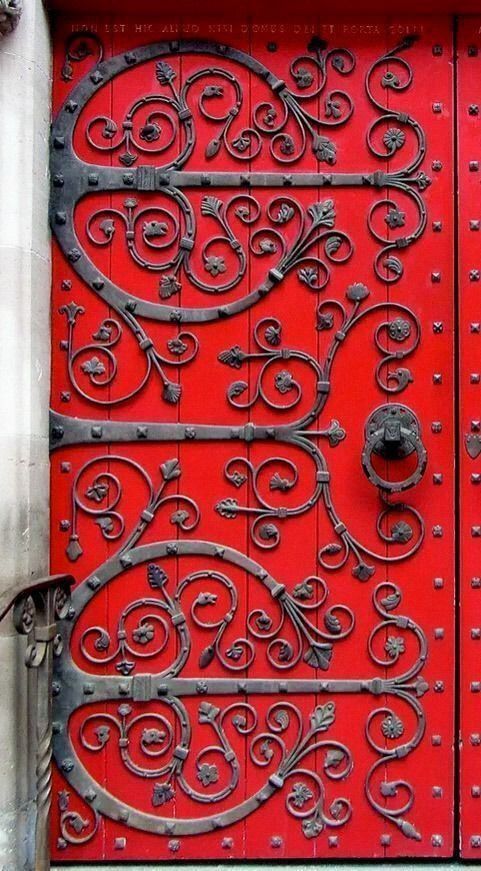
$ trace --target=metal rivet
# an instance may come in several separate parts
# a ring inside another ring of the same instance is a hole
[[[438,538],[443,536],[443,527],[438,524],[434,526],[433,525],[432,532],[433,537],[438,537]]]
[[[63,473],[69,473],[71,470],[71,463],[69,462],[62,462],[60,466],[60,471]]]
[[[273,836],[271,839],[271,847],[275,848],[275,849],[279,848],[283,846],[283,841],[282,837],[278,836]]]
[[[480,382],[480,374],[478,373],[471,373],[470,376],[470,383],[474,384]]]
[[[477,785],[473,785],[471,788],[471,793],[472,797],[477,798],[481,797],[481,786]]]
[[[434,633],[434,638],[438,640],[440,640],[444,638],[445,633],[443,628],[435,628]]]
[[[443,480],[443,474],[441,473],[434,473],[433,476],[433,484],[438,485],[442,484]]]
[[[471,586],[474,590],[475,589],[481,588],[481,578],[479,577],[472,577],[471,582]]]
[[[480,848],[481,846],[481,835],[473,835],[470,840],[471,847],[476,848]]]
[[[432,228],[433,232],[441,232],[442,228],[442,221],[433,221],[432,224]]]
[[[471,733],[470,738],[470,742],[472,746],[480,746],[481,744],[481,735],[478,733]]]
[[[441,45],[439,44],[434,44],[432,50],[433,56],[437,57],[442,55],[443,53],[443,49]]]
[[[470,325],[470,331],[473,333],[480,333],[481,326],[479,322],[472,322]]]
[[[433,332],[436,334],[441,334],[443,331],[443,322],[439,321],[440,322],[434,322],[433,325]]]
[[[328,839],[328,845],[331,849],[332,848],[338,847],[339,841],[338,837],[336,836],[329,836]]]
[[[432,105],[432,109],[433,113],[438,114],[442,112],[442,103],[438,102],[434,102]]]
[[[479,231],[480,227],[480,221],[476,219],[474,219],[469,221],[469,229],[472,231]]]
[[[444,682],[440,680],[436,680],[433,685],[433,689],[435,693],[443,693],[444,691]]]
[[[478,49],[477,46],[473,45],[469,45],[467,51],[468,57],[477,57],[478,53]]]
[[[477,116],[479,113],[479,107],[478,105],[473,103],[472,105],[471,103],[468,109],[468,114],[472,116]]]
[[[431,425],[431,428],[432,432],[437,434],[441,432],[442,430],[442,425],[440,421],[433,421]]]
[[[435,578],[434,581],[434,588],[437,589],[442,589],[444,585],[444,579],[440,578]]]
[[[438,786],[434,786],[432,789],[432,796],[435,798],[441,798],[443,795],[443,791],[442,787]]]
[[[443,166],[442,162],[439,160],[434,160],[432,163],[432,170],[436,172],[438,172],[442,170]]]
[[[117,850],[121,850],[125,849],[127,842],[126,838],[124,837],[116,837],[114,841],[114,849]]]
[[[436,384],[442,384],[442,374],[440,373],[434,373],[433,376],[433,383]]]
[[[472,681],[470,685],[470,691],[473,693],[479,693],[481,690],[481,683],[478,681]]]
[[[478,161],[473,160],[469,162],[469,170],[472,172],[477,172],[479,168],[479,164]]]
[[[221,847],[224,849],[231,849],[233,846],[233,839],[229,837],[226,837],[222,839],[221,843]]]
[[[475,525],[471,527],[471,533],[472,537],[481,537],[481,526],[477,525]]]
[[[432,834],[431,842],[434,847],[442,847],[444,842],[443,837],[439,834],[434,834],[433,836]]]
[[[431,742],[432,746],[441,746],[442,742],[441,736],[436,734],[431,736]]]
[[[469,280],[472,282],[476,282],[480,280],[480,273],[479,269],[474,268],[470,270],[469,275]]]
[[[431,281],[434,283],[439,283],[441,280],[441,273],[439,272],[432,272],[431,275]]]
[[[473,640],[477,640],[481,639],[481,628],[477,627],[475,627],[471,629],[471,637]]]
[[[384,847],[390,846],[391,842],[391,836],[388,834],[382,834],[380,838],[380,842],[382,846],[386,846]]]

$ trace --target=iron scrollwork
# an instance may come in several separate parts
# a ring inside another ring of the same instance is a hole
[[[412,380],[411,370],[401,363],[414,352],[420,342],[420,322],[412,310],[398,302],[364,306],[371,292],[360,282],[347,287],[346,294],[347,306],[336,300],[326,300],[318,305],[316,326],[318,330],[333,334],[323,359],[319,360],[302,350],[284,347],[281,321],[271,317],[263,318],[253,329],[254,350],[246,351],[235,344],[220,353],[218,362],[240,373],[244,366],[261,366],[250,389],[247,380],[235,379],[228,388],[227,399],[232,408],[253,410],[263,405],[287,415],[293,413],[305,398],[302,387],[288,367],[289,361],[302,364],[312,374],[312,405],[291,422],[268,427],[253,422],[243,426],[152,423],[131,424],[111,421],[102,424],[55,415],[52,421],[52,447],[81,442],[100,442],[147,439],[153,441],[232,441],[233,437],[245,443],[256,441],[272,443],[307,454],[312,465],[312,489],[310,495],[297,504],[292,504],[299,478],[297,465],[292,459],[279,453],[256,466],[245,457],[234,455],[225,466],[225,478],[238,491],[249,481],[255,500],[255,504],[243,505],[236,496],[227,496],[216,503],[215,510],[229,522],[245,514],[252,520],[250,535],[255,545],[263,550],[279,546],[282,523],[310,511],[319,502],[323,503],[337,539],[321,548],[318,560],[326,571],[341,569],[350,558],[354,560],[353,575],[361,580],[368,580],[376,569],[371,560],[382,563],[394,563],[412,556],[420,547],[424,538],[424,521],[419,511],[403,502],[392,501],[390,496],[419,482],[426,464],[426,454],[413,413],[406,408],[398,435],[418,452],[417,470],[402,483],[379,478],[371,458],[381,437],[377,422],[380,412],[374,413],[366,425],[366,444],[361,459],[369,478],[380,490],[382,507],[375,526],[381,542],[403,548],[397,553],[375,552],[354,536],[337,512],[332,498],[328,463],[319,443],[323,440],[334,448],[345,439],[345,431],[336,419],[321,429],[317,422],[329,398],[332,368],[338,352],[360,321],[367,317],[383,317],[374,329],[374,341],[380,357],[373,376],[380,388],[394,396],[400,394]],[[277,507],[270,497],[275,493],[292,493],[289,507]],[[385,525],[395,514],[398,518],[387,531]],[[268,495],[260,482],[269,477]],[[275,400],[265,386],[271,379]],[[387,406],[388,414],[404,405]],[[406,429],[409,420],[415,429]],[[394,339],[396,350],[389,345]],[[286,367],[278,370],[279,363]]]
[[[332,783],[348,781],[354,763],[350,748],[333,737],[339,695],[369,694],[376,704],[366,721],[366,739],[376,757],[365,777],[365,794],[371,809],[415,840],[421,836],[407,816],[414,802],[413,786],[386,773],[421,743],[426,725],[420,699],[429,687],[421,675],[428,651],[425,633],[411,618],[397,614],[402,591],[391,581],[377,585],[372,599],[379,621],[367,640],[367,655],[383,676],[349,679],[328,677],[336,646],[354,632],[356,616],[346,604],[330,604],[327,581],[316,575],[299,580],[290,590],[249,557],[221,544],[192,539],[201,512],[190,496],[168,489],[182,471],[176,459],[162,463],[158,485],[140,464],[119,453],[100,455],[82,465],[73,484],[68,555],[72,561],[82,557],[78,517],[90,517],[117,550],[74,591],[72,608],[60,627],[64,654],[57,661],[54,688],[55,757],[68,782],[88,804],[88,814],[76,809],[67,790],[59,792],[60,848],[92,839],[104,815],[133,827],[175,838],[224,828],[244,819],[282,789],[286,808],[308,839],[347,823],[353,813],[349,798],[331,795]],[[337,226],[335,187],[385,189],[367,213],[367,228],[380,247],[374,261],[375,276],[390,284],[404,272],[399,252],[417,241],[426,227],[426,209],[421,195],[430,181],[420,167],[425,155],[425,134],[416,120],[382,102],[376,92],[405,91],[413,73],[403,54],[410,39],[372,63],[365,80],[365,96],[377,114],[365,137],[369,156],[392,163],[412,137],[415,153],[403,168],[386,171],[338,172],[332,168],[341,160],[332,131],[349,120],[356,108],[348,92],[328,87],[328,76],[351,76],[357,63],[353,54],[312,39],[306,54],[291,61],[289,85],[243,51],[214,43],[184,41],[149,45],[104,62],[99,40],[71,38],[67,46],[63,79],[73,79],[74,64],[96,55],[95,65],[73,90],[53,126],[52,227],[75,273],[112,309],[86,344],[74,342],[82,308],[73,301],[61,308],[67,322],[66,355],[70,385],[83,398],[105,408],[121,404],[138,395],[153,375],[159,378],[163,402],[177,403],[181,385],[167,374],[195,360],[200,341],[182,325],[222,320],[250,308],[293,275],[305,291],[321,294],[329,284],[332,267],[348,262],[355,248],[350,236]],[[284,344],[282,322],[270,315],[257,321],[249,348],[234,344],[221,351],[218,363],[240,373],[250,367],[254,380],[234,379],[226,392],[230,408],[249,411],[249,422],[239,425],[81,420],[53,414],[51,430],[53,448],[77,443],[219,441],[276,443],[276,455],[256,463],[235,450],[225,466],[225,481],[238,491],[249,485],[254,498],[223,497],[214,508],[226,522],[248,515],[251,540],[262,551],[278,546],[284,523],[323,504],[335,536],[317,555],[323,571],[335,571],[352,560],[353,576],[368,581],[378,564],[396,563],[418,552],[424,537],[424,521],[418,510],[390,497],[419,481],[427,462],[416,414],[396,400],[413,379],[405,360],[420,342],[420,321],[411,309],[397,301],[369,305],[369,287],[359,281],[346,288],[346,301],[320,299],[313,327],[331,337],[322,359]],[[382,505],[375,527],[382,546],[379,554],[357,540],[335,509],[323,443],[335,448],[347,435],[340,422],[317,423],[329,397],[334,358],[361,320],[378,318],[372,337],[379,356],[374,381],[394,402],[374,411],[366,425],[362,463],[370,481],[379,489]],[[86,164],[74,152],[73,137],[85,106],[102,85],[139,63],[151,63],[156,92],[136,99],[121,120],[99,114],[88,122],[85,134],[92,151],[112,155],[122,166]],[[129,258],[155,282],[155,301],[138,298],[100,273],[79,240],[73,213],[80,197],[106,190],[124,197],[122,204],[96,207],[87,217],[84,233],[92,250],[124,241]],[[147,590],[121,607],[109,625],[90,625],[78,634],[81,668],[71,659],[70,646],[79,616],[104,587],[143,565]],[[122,765],[150,789],[151,813],[127,805],[94,780],[83,760],[105,753],[116,741]],[[139,383],[123,395],[116,395],[117,354],[126,329],[132,334],[146,362]],[[132,530],[127,529],[121,508],[121,468],[141,479],[147,499]],[[395,485],[375,472],[376,454],[400,458],[417,452],[417,472]],[[270,597],[266,606],[251,608],[241,624],[235,570],[241,570]],[[151,544],[139,543],[160,509],[168,505],[179,537]],[[269,97],[247,112],[234,64],[263,81]],[[238,736],[245,740],[248,766],[266,773],[263,785],[246,798],[241,788],[243,763],[235,749]],[[175,59],[186,55],[215,57],[215,65],[196,70],[180,83]],[[301,473],[291,451],[308,456],[313,475],[310,495],[294,504]],[[143,326],[143,318],[171,323],[175,332],[161,351]],[[81,759],[67,725],[87,690],[89,704],[102,703],[102,710],[85,708],[79,728]],[[192,165],[199,123],[212,130],[200,172]],[[186,797],[195,809],[208,806],[208,815],[179,818],[172,812],[177,794]],[[196,569],[174,578],[162,560],[195,556]],[[176,306],[185,282],[211,303],[202,307]],[[247,259],[263,258],[266,273],[255,289],[247,284]],[[328,196],[302,206],[295,189],[328,188]],[[309,147],[322,171],[298,172],[294,167]],[[300,702],[278,697],[285,693],[323,697],[308,713]],[[264,655],[270,678],[250,678],[248,668]],[[255,420],[264,406],[277,412],[282,422],[267,426]],[[217,158],[227,155],[239,163],[240,171],[216,171]],[[313,400],[291,369],[293,364],[310,374]],[[404,199],[415,209],[415,227],[407,232]],[[207,189],[197,213],[189,190]],[[266,151],[278,171],[257,171]],[[256,190],[285,188],[265,202]],[[277,507],[275,496],[292,494],[288,507]],[[309,666],[307,679],[293,675],[299,663]],[[194,717],[202,748],[193,748]],[[315,115],[308,105],[314,98],[323,108]],[[405,710],[415,730],[406,737]],[[386,231],[380,232],[378,217],[385,210]],[[160,165],[140,165],[140,160],[153,157]],[[185,666],[196,659],[193,675],[187,677]],[[261,701],[271,695],[277,699],[265,709]]]
[[[313,39],[308,54],[293,61],[290,70],[294,91],[250,55],[224,45],[184,41],[146,46],[108,61],[100,61],[91,73],[77,85],[59,113],[53,129],[51,224],[62,248],[77,273],[119,313],[135,310],[136,316],[165,321],[196,323],[228,317],[253,305],[283,281],[290,268],[311,255],[306,248],[314,246],[320,204],[313,204],[306,210],[295,203],[283,202],[276,224],[291,221],[291,212],[301,212],[301,222],[313,221],[289,252],[279,228],[272,228],[263,247],[260,233],[251,254],[273,255],[279,248],[282,256],[273,262],[259,286],[244,292],[246,254],[226,215],[235,210],[237,220],[248,224],[258,220],[260,208],[252,193],[258,187],[368,187],[398,192],[413,205],[418,218],[415,227],[406,233],[407,211],[389,195],[375,202],[367,216],[368,231],[382,245],[374,264],[376,275],[387,282],[397,281],[404,271],[398,252],[416,242],[426,227],[426,210],[421,195],[430,179],[418,168],[425,157],[425,134],[416,120],[383,104],[377,95],[376,78],[386,64],[401,70],[380,76],[383,93],[406,91],[412,80],[412,69],[402,54],[411,44],[409,38],[373,63],[366,76],[366,96],[378,115],[367,132],[367,147],[373,157],[390,161],[414,137],[416,151],[406,166],[391,172],[289,172],[257,172],[255,168],[263,138],[268,137],[273,157],[281,169],[298,161],[305,151],[308,136],[317,160],[332,165],[336,162],[336,145],[316,129],[347,123],[354,109],[351,97],[338,89],[324,93],[324,118],[317,118],[305,107],[325,92],[328,69],[339,75],[350,75],[355,67],[355,58],[347,49],[329,49]],[[142,269],[160,271],[160,303],[139,299],[100,274],[80,244],[73,216],[76,201],[90,191],[127,191],[124,208],[97,208],[87,221],[87,235],[93,246],[110,244],[119,224],[126,227],[128,252]],[[94,150],[119,152],[124,169],[84,163],[74,154],[73,134],[84,106],[101,85],[137,64],[153,61],[159,92],[139,99],[122,125],[102,115],[90,121],[85,135]],[[221,56],[262,78],[273,99],[253,107],[252,126],[229,135],[242,107],[243,93],[235,74],[216,66],[201,69],[189,76],[180,91],[176,88],[177,70],[165,58],[188,54]],[[226,202],[209,195],[204,198],[204,212],[217,221],[217,231],[201,250],[205,275],[198,276],[189,264],[197,241],[196,221],[187,190],[211,186],[247,188],[244,201],[239,193]],[[213,163],[224,148],[235,160],[249,159],[253,169],[248,172],[192,172],[189,165],[194,147],[196,113],[213,126],[222,125],[207,147],[207,160]],[[237,286],[244,291],[240,298],[206,308],[176,307],[165,303],[181,289],[180,269],[201,293],[227,294]],[[341,263],[349,259],[353,243],[343,231],[325,237],[326,259]],[[182,152],[160,166],[135,166],[138,154],[161,155],[180,139],[180,128],[184,132]],[[329,266],[323,261],[319,278],[317,266],[300,266],[301,280],[314,290],[325,286],[329,277]],[[149,209],[149,220],[138,222],[144,211],[132,192],[159,191],[166,204]],[[225,87],[233,88],[233,107],[217,115],[211,106],[219,99],[225,100]],[[223,246],[236,254],[237,270],[227,277]],[[205,78],[220,83],[208,84],[192,103],[188,96],[193,84]],[[300,141],[297,145],[285,126],[291,118],[299,131]],[[386,230],[381,233],[376,218],[377,212],[387,209]],[[147,257],[139,252],[135,228],[143,224],[140,234]],[[133,134],[135,113],[143,117],[137,134]],[[182,215],[182,228],[173,214],[174,205]],[[177,253],[172,257],[166,249],[177,243]],[[388,125],[378,146],[377,132]],[[340,247],[343,256],[333,256]]]
[[[373,629],[368,640],[368,655],[382,670],[396,667],[416,642],[417,654],[410,653],[412,664],[392,677],[363,679],[269,678],[244,678],[252,650],[248,638],[233,641],[230,651],[238,651],[229,663],[229,651],[222,655],[220,645],[225,626],[235,620],[235,585],[229,578],[230,571],[240,567],[264,586],[283,615],[276,625],[265,611],[252,610],[247,622],[254,640],[264,639],[279,646],[279,661],[269,660],[278,668],[293,669],[299,660],[299,653],[286,662],[286,642],[279,634],[287,617],[306,634],[300,645],[310,644],[305,661],[315,669],[328,667],[329,655],[323,664],[312,641],[315,624],[301,615],[321,606],[328,592],[321,579],[306,579],[290,593],[254,561],[235,550],[203,541],[176,540],[135,547],[112,558],[74,592],[73,604],[77,616],[97,592],[123,575],[126,567],[143,566],[151,595],[140,602],[147,611],[134,629],[135,644],[147,655],[165,658],[156,673],[134,673],[136,666],[88,676],[89,702],[107,702],[107,711],[85,713],[80,729],[80,741],[85,752],[100,754],[109,742],[118,740],[123,764],[144,783],[151,781],[151,801],[154,813],[146,814],[122,803],[92,779],[77,754],[68,730],[55,726],[55,757],[71,785],[88,799],[94,818],[93,827],[83,816],[76,829],[88,837],[95,832],[99,814],[128,819],[129,826],[177,837],[225,827],[253,812],[279,789],[286,789],[286,810],[301,821],[305,838],[316,837],[327,826],[341,826],[352,816],[350,800],[338,796],[326,807],[326,781],[347,779],[352,769],[352,755],[347,745],[321,735],[334,724],[337,694],[362,692],[392,697],[394,707],[375,707],[366,723],[366,737],[378,757],[366,774],[366,795],[373,809],[398,826],[407,837],[419,839],[416,827],[404,817],[413,804],[414,792],[406,782],[387,780],[386,765],[415,750],[424,735],[424,713],[419,700],[429,687],[420,675],[427,656],[427,640],[421,628],[409,618],[397,614],[402,591],[392,582],[379,584],[374,593],[374,606],[381,620]],[[169,807],[178,789],[198,804],[214,805],[237,792],[240,781],[239,761],[232,738],[236,734],[247,737],[249,763],[266,771],[267,781],[253,795],[225,810],[188,820],[168,816]],[[85,685],[85,674],[63,656],[57,669],[54,719],[66,723],[69,711],[78,706],[79,681]],[[276,700],[262,717],[255,697],[287,692],[326,694],[328,700],[313,708],[306,724],[302,711],[292,700]],[[195,554],[199,560],[215,558],[220,569],[198,570],[174,583],[163,568],[162,560],[175,554],[178,559]],[[345,637],[352,629],[352,613],[341,605],[325,611],[326,638]],[[182,676],[186,661],[192,653],[189,627],[215,636],[198,658],[198,675]],[[197,717],[205,743],[189,761],[192,726],[183,698],[198,697]],[[110,652],[110,639],[99,626],[86,631],[105,664],[118,658],[119,649]],[[166,645],[158,642],[155,614],[163,614],[162,636],[165,642],[168,620],[178,633],[180,643],[164,656]],[[414,712],[418,725],[414,735],[399,745],[405,730],[399,707],[405,704]],[[217,584],[231,590],[231,606],[224,618],[218,615]],[[186,588],[200,581],[203,592],[194,599],[187,613],[181,605]],[[323,777],[306,762],[315,750],[324,755]],[[395,800],[402,786],[410,795],[399,807],[381,802],[376,794]],[[216,655],[221,658],[225,677],[209,677],[209,669]],[[66,620],[61,629],[66,650],[76,622]],[[322,599],[312,602],[314,582],[321,585]],[[151,707],[135,713],[136,701],[151,702]],[[64,830],[69,819],[68,803],[64,797]],[[197,616],[208,608],[217,615],[211,618]],[[85,634],[81,646],[90,661]],[[342,630],[343,609],[349,621]],[[378,782],[380,768],[386,778]]]

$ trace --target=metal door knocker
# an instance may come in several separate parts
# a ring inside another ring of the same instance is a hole
[[[390,492],[398,492],[403,491],[419,483],[425,471],[427,463],[427,453],[420,436],[420,426],[418,418],[412,410],[406,406],[398,404],[387,404],[378,407],[368,418],[365,427],[365,443],[361,457],[363,469],[371,482],[382,490]],[[384,478],[375,469],[372,462],[373,454],[391,461],[401,460],[409,456],[416,451],[417,456],[417,465],[413,472],[404,479],[391,481]]]

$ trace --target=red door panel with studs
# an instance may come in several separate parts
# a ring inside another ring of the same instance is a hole
[[[52,848],[55,861],[228,859],[444,857],[453,851],[454,629],[454,343],[452,30],[450,19],[373,18],[368,22],[276,21],[270,11],[264,21],[238,20],[219,26],[207,18],[60,18],[55,33],[51,214],[54,260],[52,303],[52,569],[74,571],[77,582],[55,665]]]
[[[458,236],[459,264],[459,386],[460,408],[459,421],[460,535],[460,650],[459,654],[460,732],[460,851],[464,858],[475,859],[479,857],[481,846],[481,821],[479,809],[481,793],[481,757],[480,676],[479,648],[481,633],[480,590],[480,552],[481,520],[479,496],[481,431],[479,397],[481,379],[479,286],[480,268],[478,235],[481,215],[479,190],[480,132],[479,107],[481,91],[476,77],[480,68],[481,48],[481,18],[460,19],[458,31],[458,88],[457,92],[459,205]]]

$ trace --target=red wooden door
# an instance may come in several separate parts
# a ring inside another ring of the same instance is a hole
[[[481,19],[472,17],[460,20],[458,32],[458,98],[459,200],[458,243],[459,255],[459,341],[460,351],[459,384],[460,408],[459,422],[460,530],[460,594],[461,614],[459,663],[460,715],[460,848],[462,857],[476,859],[481,849],[481,828],[478,808],[481,795],[481,726],[479,696],[481,690],[478,647],[481,636],[481,625],[479,600],[481,585],[479,566],[480,549],[478,540],[481,534],[479,503],[480,459],[479,385],[481,381],[479,342],[481,329],[479,321],[479,246],[477,233],[480,229],[479,186],[479,104],[481,92],[477,76],[480,65],[481,40],[480,35]]]
[[[99,19],[60,19],[56,33],[51,217],[54,232],[52,438],[52,569],[74,569],[78,580],[55,674],[53,854],[58,860],[450,856],[453,849],[454,569],[453,480],[453,196],[452,31],[449,19],[357,21],[237,21],[221,27],[206,19]]]

